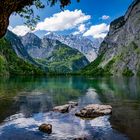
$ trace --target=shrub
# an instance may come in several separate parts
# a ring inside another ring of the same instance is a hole
[[[131,70],[127,67],[128,68],[124,69],[122,75],[125,76],[130,77],[134,76],[134,73],[131,71],[133,70]]]

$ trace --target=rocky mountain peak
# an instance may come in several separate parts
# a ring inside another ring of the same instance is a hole
[[[24,46],[28,47],[26,48],[32,47],[36,47],[40,48],[41,46],[41,39],[33,33],[27,33],[25,36],[21,37],[21,40]]]
[[[67,35],[59,35],[55,33],[52,33],[52,32],[48,34],[44,37],[55,40],[58,40],[64,44],[65,44],[71,47],[72,48],[76,49],[85,55],[89,61],[93,61],[97,56],[99,47],[102,41],[102,39],[94,39],[92,40],[86,37],[84,37],[81,35],[71,35],[73,34]]]

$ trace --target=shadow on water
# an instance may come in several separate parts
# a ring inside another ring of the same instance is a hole
[[[30,139],[39,140],[44,139],[57,140],[55,139],[62,140],[64,139],[71,140],[76,137],[86,136],[90,140],[90,139],[101,140],[123,140],[128,139],[137,140],[139,139],[140,121],[140,79],[136,78],[98,78],[70,77],[48,77],[42,78],[36,77],[19,77],[15,78],[13,77],[8,79],[4,78],[0,78],[0,140],[20,140],[32,140]],[[74,113],[81,108],[86,105],[91,103],[110,104],[113,108],[113,112],[111,116],[99,117],[93,120],[83,120],[79,118],[75,117]],[[79,107],[73,110],[68,114],[63,114],[55,113],[51,111],[54,106],[61,105],[71,101],[78,101]],[[38,126],[42,123],[51,123],[53,126],[53,133],[49,136],[38,131]]]

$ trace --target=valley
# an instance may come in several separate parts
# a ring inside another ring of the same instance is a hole
[[[40,0],[20,1],[2,0],[0,3],[0,91],[0,140],[139,140],[140,120],[140,0],[132,0],[120,1],[116,0],[110,1],[89,1],[51,0],[44,1]]]

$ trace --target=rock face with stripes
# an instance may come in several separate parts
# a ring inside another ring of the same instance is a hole
[[[139,74],[140,70],[140,24],[140,2],[139,0],[135,0],[130,6],[127,11],[125,15],[113,21],[110,26],[110,30],[108,34],[105,39],[101,45],[99,53],[99,55],[103,54],[102,62],[100,63],[100,67],[105,68],[111,62],[113,63],[109,66],[110,68],[110,73],[114,74],[115,75],[121,75],[119,74],[126,75],[135,75]]]
[[[102,74],[107,73],[105,74],[116,75],[123,75],[127,76],[140,75],[140,25],[140,1],[138,0],[134,0],[132,4],[129,7],[125,15],[113,21],[110,25],[110,29],[108,34],[105,38],[100,47],[98,56],[94,63],[90,64],[90,66],[85,68],[85,73],[86,71],[93,74],[98,71],[98,73]],[[96,63],[96,67],[94,67],[95,65]]]

